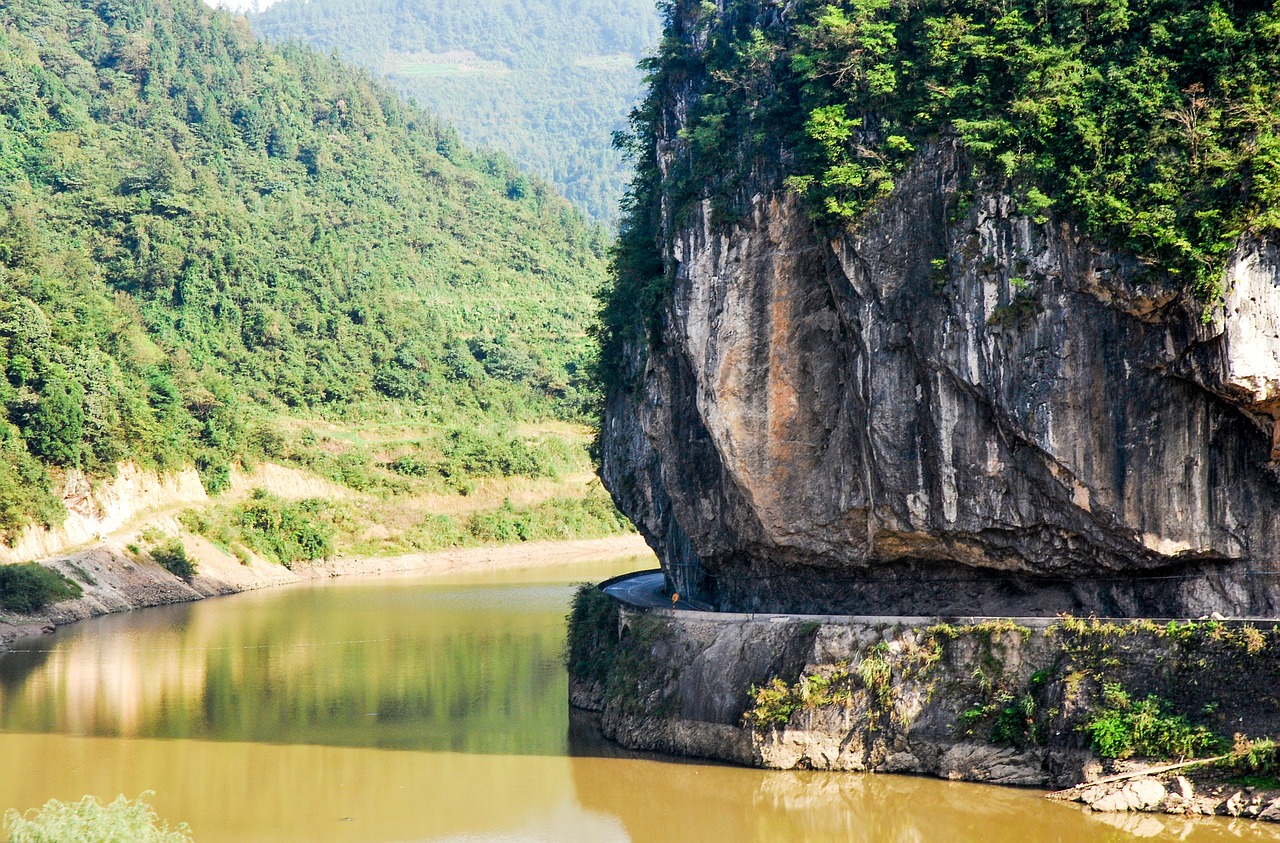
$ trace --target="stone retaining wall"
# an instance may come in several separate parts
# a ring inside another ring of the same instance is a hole
[[[1253,622],[1111,623],[1065,619],[1034,629],[1002,620],[958,625],[918,619],[908,623],[845,621],[781,616],[724,618],[706,613],[635,609],[597,592],[593,627],[576,618],[571,625],[571,703],[600,713],[604,735],[628,747],[779,769],[801,768],[921,774],[1006,785],[1065,787],[1096,778],[1105,770],[1082,726],[1101,703],[1103,685],[1116,682],[1136,701],[1155,694],[1174,712],[1228,739],[1238,732],[1253,738],[1280,735],[1280,630]],[[1174,806],[1164,783],[1159,800],[1142,791],[1139,806],[1203,813],[1213,790]],[[1242,793],[1233,804],[1238,815],[1262,814],[1269,808],[1262,792]],[[1144,786],[1124,782],[1073,795],[1093,801]],[[1227,814],[1228,793],[1211,807]],[[1110,800],[1128,806],[1127,795]]]

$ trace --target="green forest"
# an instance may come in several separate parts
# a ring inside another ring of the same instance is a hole
[[[397,88],[453,122],[466,142],[506,151],[524,168],[550,181],[578,207],[597,220],[614,224],[630,168],[610,142],[639,96],[642,79],[636,64],[658,43],[659,21],[652,0],[539,0],[517,4],[485,0],[463,4],[439,0],[285,0],[250,18],[254,30],[277,42],[295,39],[331,51],[387,77]]]
[[[60,521],[59,478],[72,469],[107,478],[123,460],[163,472],[195,464],[211,494],[225,487],[232,469],[261,459],[294,460],[353,488],[415,472],[383,465],[395,457],[315,435],[297,420],[419,424],[436,446],[408,450],[432,464],[423,483],[466,482],[449,456],[459,430],[509,446],[519,425],[548,419],[591,422],[599,399],[590,377],[596,347],[586,331],[605,269],[606,236],[541,181],[526,175],[501,153],[470,151],[453,130],[369,75],[304,46],[259,43],[244,21],[193,0],[24,0],[0,4],[0,371],[0,536],[12,540],[22,525]]]
[[[886,196],[922,145],[957,138],[974,163],[969,192],[978,181],[1015,194],[1023,211],[1041,225],[1054,218],[1072,220],[1100,242],[1137,255],[1153,274],[1196,294],[1208,319],[1223,293],[1225,260],[1243,233],[1280,229],[1280,13],[1273,4],[1171,0],[909,0],[809,0],[780,7],[747,0],[729,0],[719,5],[693,0],[664,3],[665,33],[656,57],[648,63],[650,93],[633,114],[628,143],[639,166],[615,264],[615,289],[607,297],[606,353],[616,378],[621,344],[644,330],[665,290],[657,216],[662,195],[678,210],[707,199],[721,223],[739,216],[761,173],[803,197],[817,223],[831,232],[854,226]],[[687,123],[676,140],[674,166],[658,181],[656,147],[675,91],[693,87]]]

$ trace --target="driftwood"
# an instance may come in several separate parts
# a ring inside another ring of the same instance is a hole
[[[1107,776],[1093,781],[1080,783],[1064,790],[1057,791],[1046,794],[1046,798],[1055,799],[1062,799],[1078,791],[1092,786],[1109,784],[1133,778],[1158,774],[1219,761],[1229,758],[1229,753],[1215,757],[1203,758],[1163,765],[1141,770]]]

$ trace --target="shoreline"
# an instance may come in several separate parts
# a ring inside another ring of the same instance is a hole
[[[289,568],[255,559],[246,565],[198,537],[188,537],[188,546],[197,560],[199,573],[186,582],[152,562],[139,560],[116,543],[103,543],[71,555],[39,561],[79,583],[84,593],[78,598],[49,605],[34,615],[0,614],[0,654],[11,648],[15,641],[51,633],[60,625],[110,614],[322,579],[400,574],[436,575],[616,560],[653,554],[638,532],[595,539],[576,539],[461,548],[384,557],[338,557]]]

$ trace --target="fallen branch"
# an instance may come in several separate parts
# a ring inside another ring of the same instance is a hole
[[[1229,753],[1213,757],[1197,759],[1153,767],[1147,769],[1112,775],[1088,782],[1082,782],[1064,790],[1057,791],[1046,794],[1046,798],[1055,799],[1060,799],[1079,790],[1098,785],[1109,784],[1133,778],[1158,774],[1199,765],[1215,762],[1229,758]]]

